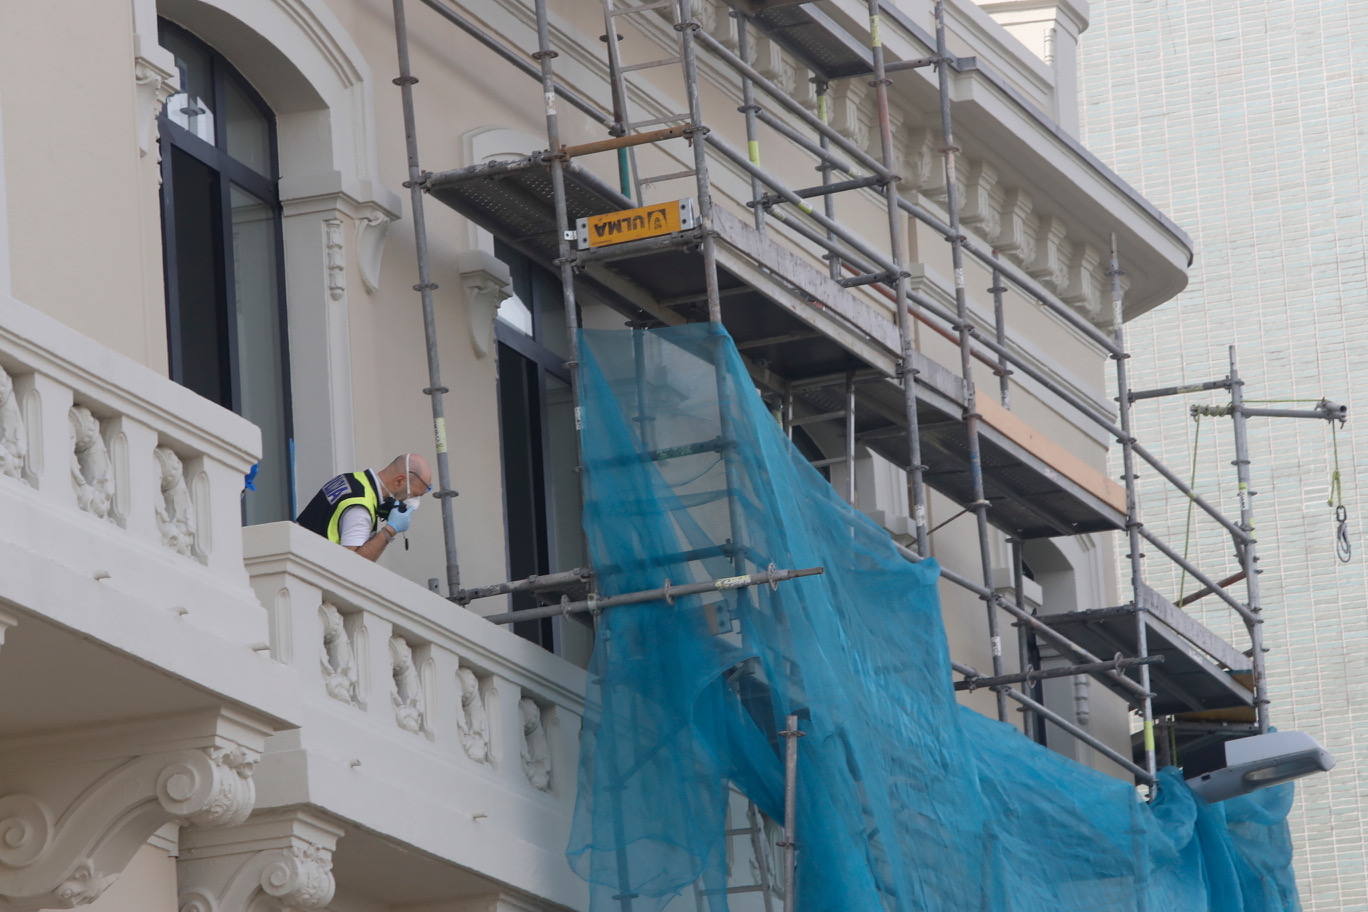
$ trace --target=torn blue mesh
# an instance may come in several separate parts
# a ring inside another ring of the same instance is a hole
[[[1021,912],[1206,912],[1281,912],[1298,909],[1285,818],[1292,797],[1289,785],[1211,806],[1194,796],[1174,770],[1163,771],[1157,799],[1144,804],[1131,786],[1048,751],[1010,727],[956,704],[933,560],[914,565],[898,555],[885,531],[850,507],[791,444],[761,400],[730,338],[717,326],[694,324],[651,331],[585,331],[581,337],[582,437],[587,493],[584,521],[603,596],[777,568],[825,567],[821,576],[608,609],[600,616],[581,749],[577,802],[567,859],[590,885],[592,910],[657,911],[695,884],[712,912],[726,910],[729,857],[723,828],[730,784],[775,820],[782,820],[784,719],[799,715],[797,898],[800,911],[897,910]]]

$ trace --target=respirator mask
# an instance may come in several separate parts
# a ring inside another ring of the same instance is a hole
[[[421,496],[411,497],[405,500],[401,501],[391,495],[387,495],[377,507],[377,516],[381,521],[385,521],[393,510],[397,509],[401,512],[412,511],[417,511],[421,504]],[[409,487],[411,475],[411,456],[406,454],[405,459],[405,486]]]

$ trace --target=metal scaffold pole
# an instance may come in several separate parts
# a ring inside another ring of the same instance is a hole
[[[1244,406],[1243,385],[1237,370],[1235,346],[1229,348],[1229,376],[1235,449],[1234,465],[1237,472],[1240,527],[1248,536],[1244,542],[1235,541],[1236,552],[1245,574],[1248,612],[1253,616],[1246,621],[1251,641],[1251,667],[1253,679],[1257,722],[1260,733],[1266,733],[1270,728],[1264,648],[1259,559],[1254,531],[1253,498],[1257,493],[1251,487],[1250,462],[1247,423],[1248,413]]]
[[[741,105],[739,111],[743,112],[747,145],[747,156],[751,163],[758,166],[761,158],[757,116],[759,108],[755,101],[753,84],[743,73],[741,79]],[[745,14],[734,10],[730,14],[736,20],[738,49],[743,58],[750,59],[751,47],[750,22]],[[755,228],[762,233],[765,229],[765,211],[761,203],[762,187],[758,178],[752,175],[750,179],[752,216]]]
[[[433,494],[440,502],[442,519],[448,598],[458,598],[461,586],[452,500],[458,494],[451,486],[443,396],[449,390],[442,384],[433,299],[433,292],[439,287],[431,281],[422,183],[424,178],[419,162],[415,112],[412,86],[418,82],[411,71],[407,28],[403,0],[393,0],[393,8],[399,75],[393,82],[400,88],[406,144],[408,180],[404,182],[410,193],[419,283],[412,287],[420,293],[428,371],[428,386],[422,391],[430,397],[433,424],[438,488]]]
[[[884,50],[880,34],[879,0],[868,0],[869,38],[873,68],[871,84],[875,89],[881,148],[882,189],[886,204],[889,231],[892,296],[895,309],[900,350],[899,361],[909,449],[909,469],[913,519],[918,554],[925,556],[930,554],[926,496],[916,392],[916,370],[913,364],[913,340],[908,310],[909,302],[904,258],[906,253],[905,221],[898,204],[897,176],[892,173],[895,153],[891,124],[888,88],[892,81],[887,76]]]
[[[967,507],[975,514],[982,579],[986,589],[992,587],[992,562],[987,511],[989,506],[985,491],[975,384],[973,378],[973,354],[964,265],[962,228],[960,222],[958,181],[956,171],[956,149],[951,112],[949,56],[946,41],[944,0],[937,0],[935,7],[936,29],[936,48],[941,126],[943,134],[947,205],[956,307],[956,318],[961,374],[964,386],[964,417],[973,500]],[[1006,673],[998,614],[994,598],[984,598],[993,673],[997,677]],[[1005,722],[1008,717],[1007,694],[1004,688],[995,688],[998,719]]]
[[[780,733],[786,740],[784,765],[785,771],[784,810],[784,838],[783,847],[785,851],[784,874],[784,912],[794,912],[797,908],[796,882],[797,848],[796,836],[798,739],[805,734],[799,729],[799,716],[790,713],[786,718],[786,729]]]
[[[1109,269],[1114,339],[1116,351],[1112,356],[1116,364],[1118,410],[1120,423],[1126,510],[1126,530],[1136,637],[1136,657],[1148,657],[1148,627],[1142,595],[1143,583],[1143,553],[1141,549],[1141,525],[1138,513],[1137,487],[1128,367],[1129,356],[1125,348],[1124,317],[1119,259],[1115,234],[1110,239]],[[1156,770],[1155,744],[1150,669],[1146,663],[1138,666],[1139,681],[1144,693],[1139,702],[1143,728],[1142,735],[1146,771],[1152,778]]]

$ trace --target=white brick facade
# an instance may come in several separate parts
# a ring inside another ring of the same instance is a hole
[[[1363,179],[1368,132],[1362,49],[1368,41],[1368,2],[1357,0],[1158,2],[1152,0],[1103,0],[1092,5],[1092,21],[1080,47],[1083,138],[1087,145],[1193,235],[1198,255],[1186,293],[1133,324],[1134,382],[1143,387],[1220,378],[1226,371],[1226,344],[1236,342],[1249,398],[1314,400],[1323,395],[1361,406],[1368,382]],[[1336,563],[1331,508],[1325,504],[1331,471],[1330,439],[1321,422],[1251,420],[1258,531],[1261,541],[1274,725],[1309,731],[1337,756],[1338,770],[1302,781],[1292,823],[1302,901],[1307,912],[1368,911],[1368,775],[1368,576],[1364,562],[1362,499],[1368,466],[1356,457],[1368,439],[1361,417],[1340,433],[1339,452],[1352,535],[1359,552],[1349,565]],[[1138,434],[1175,468],[1190,460],[1193,425],[1175,399],[1140,406]],[[1236,511],[1229,421],[1203,420],[1196,489]],[[1187,505],[1174,491],[1165,500],[1155,484],[1143,518],[1171,541],[1182,542]],[[1193,544],[1204,567],[1234,566],[1229,544],[1198,519]]]

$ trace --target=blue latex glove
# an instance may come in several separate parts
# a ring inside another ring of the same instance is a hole
[[[408,509],[404,504],[400,503],[391,510],[386,521],[388,525],[392,527],[396,533],[404,533],[408,531],[413,517],[413,511]]]

